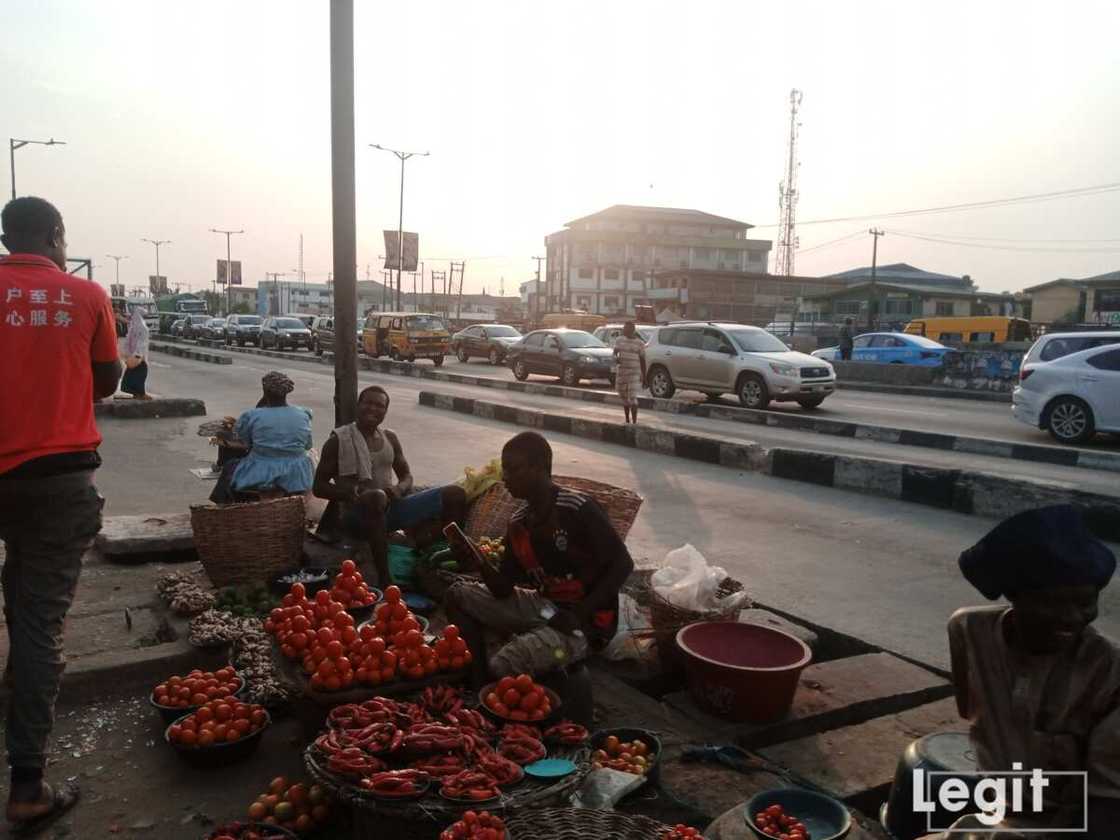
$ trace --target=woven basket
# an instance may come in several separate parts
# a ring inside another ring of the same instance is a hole
[[[663,676],[683,676],[684,662],[676,642],[676,634],[681,628],[699,621],[738,621],[740,611],[751,606],[749,599],[733,607],[703,611],[684,609],[667,601],[651,588],[649,595],[650,612],[653,635],[656,640]],[[715,596],[718,601],[743,590],[742,583],[728,576],[719,584]]]
[[[543,809],[527,809],[516,812],[505,820],[509,836],[514,840],[604,840],[659,840],[671,827],[649,817],[588,808],[547,808]]]
[[[217,506],[191,506],[191,520],[198,557],[211,582],[217,587],[251,583],[269,583],[279,574],[298,567],[301,558],[305,529],[305,510],[303,496],[291,496],[267,501]]]
[[[644,500],[641,496],[627,489],[584,478],[555,475],[552,480],[558,485],[592,498],[604,509],[620,537],[624,542]],[[499,482],[477,499],[470,509],[464,530],[468,537],[475,540],[485,537],[504,537],[509,521],[520,502],[510,495],[504,484]]]

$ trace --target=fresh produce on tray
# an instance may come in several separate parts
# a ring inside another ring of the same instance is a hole
[[[214,672],[195,669],[185,676],[173,676],[156,686],[153,690],[151,698],[159,706],[184,709],[201,706],[212,700],[235,694],[242,686],[242,681],[232,667],[227,667]]]
[[[693,827],[682,824],[678,824],[673,827],[662,834],[659,840],[702,840],[703,836],[699,830]]]
[[[503,840],[506,836],[506,826],[502,819],[485,811],[477,813],[473,811],[466,811],[459,820],[440,833],[439,840]]]
[[[490,692],[485,695],[483,701],[488,709],[499,717],[515,721],[539,721],[547,717],[552,711],[550,698],[543,687],[536,684],[528,674],[522,674],[516,677],[507,676],[498,681]]]
[[[534,738],[521,736],[503,738],[499,744],[498,753],[502,756],[522,766],[541,760],[547,756],[547,750],[542,742]]]
[[[262,729],[268,723],[268,714],[262,706],[243,703],[231,696],[208,701],[194,712],[168,727],[167,737],[178,746],[204,748],[219,744],[236,742]]]
[[[638,775],[645,775],[655,760],[650,751],[649,745],[638,739],[628,742],[622,742],[617,736],[611,735],[605,741],[602,749],[596,750],[592,755],[592,769],[608,768]]]
[[[554,741],[561,744],[575,746],[582,744],[588,740],[589,734],[586,728],[570,721],[563,721],[544,730],[543,735],[545,740]]]
[[[271,818],[282,827],[301,835],[308,833],[324,825],[330,818],[328,794],[318,785],[309,785],[302,782],[290,783],[286,777],[280,776],[272,780],[266,793],[260,795],[248,808],[247,817],[253,822],[262,823]]]
[[[259,585],[226,587],[220,590],[214,602],[214,608],[226,611],[239,618],[248,618],[268,615],[275,605],[275,599],[267,587]]]
[[[422,771],[411,769],[403,769],[376,773],[359,781],[360,787],[376,796],[391,798],[402,798],[415,796],[424,793],[430,785],[430,776]]]
[[[803,823],[794,815],[786,813],[782,805],[774,804],[759,812],[754,815],[754,824],[762,833],[786,840],[811,840],[810,833]]]
[[[340,573],[336,575],[330,593],[330,597],[348,609],[359,607],[369,606],[375,603],[376,598],[367,585],[353,560],[348,559],[343,561]]]
[[[485,801],[499,797],[500,793],[496,780],[487,773],[477,770],[465,770],[457,774],[443,778],[440,790],[442,796],[455,800],[477,801]]]

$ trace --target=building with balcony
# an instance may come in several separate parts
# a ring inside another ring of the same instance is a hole
[[[600,212],[568,222],[562,230],[546,237],[545,310],[578,309],[609,316],[633,315],[635,303],[648,298],[654,274],[669,270],[689,270],[764,275],[772,241],[748,239],[749,224],[695,210],[685,209],[616,205]]]

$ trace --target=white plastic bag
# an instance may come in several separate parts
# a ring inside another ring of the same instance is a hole
[[[709,566],[702,554],[689,543],[668,553],[663,566],[651,576],[651,583],[655,592],[671,604],[681,608],[701,612],[727,609],[746,599],[745,591],[717,601],[716,595],[719,585],[727,576],[726,570],[717,566]]]
[[[642,661],[649,657],[653,641],[651,630],[651,623],[648,613],[630,596],[624,593],[619,597],[619,618],[616,634],[602,653],[610,661],[634,660]]]

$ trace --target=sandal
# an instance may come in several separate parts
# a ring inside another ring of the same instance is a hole
[[[56,787],[43,782],[43,788],[50,794],[51,806],[49,810],[37,816],[23,820],[8,822],[9,835],[13,837],[28,837],[36,834],[49,826],[75,806],[80,796],[80,788],[76,782],[63,782]]]

